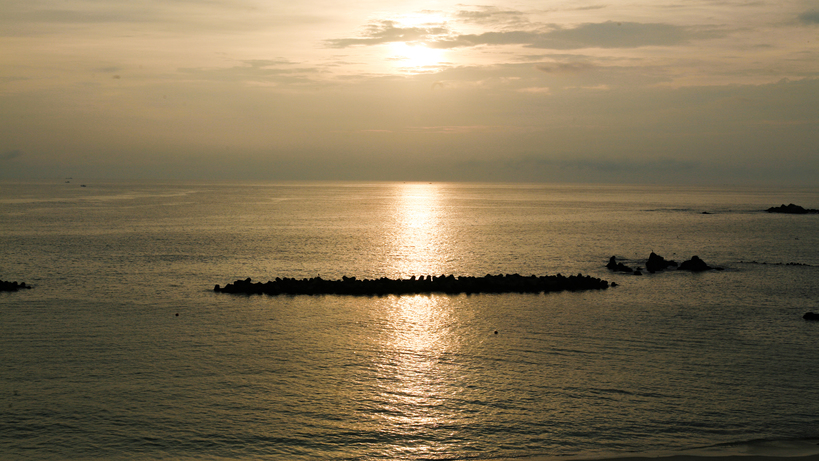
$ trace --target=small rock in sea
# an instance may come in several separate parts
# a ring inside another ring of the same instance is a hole
[[[809,321],[819,321],[819,314],[812,312],[808,312],[803,315],[803,319]]]
[[[713,269],[709,266],[701,259],[697,256],[693,256],[690,260],[685,261],[679,265],[679,270],[686,270],[694,272],[698,272],[705,271]]]
[[[633,269],[627,266],[622,263],[618,263],[615,256],[612,256],[606,266],[610,270],[617,272],[621,272],[632,273]]]
[[[649,257],[646,263],[646,269],[652,273],[663,270],[669,267],[677,267],[678,265],[675,261],[667,260],[653,252],[651,252]]]

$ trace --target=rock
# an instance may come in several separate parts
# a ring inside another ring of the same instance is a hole
[[[701,259],[697,256],[693,256],[690,260],[685,261],[679,265],[678,270],[686,270],[694,272],[698,272],[705,271],[713,269],[709,266]]]
[[[812,312],[808,312],[803,315],[803,319],[809,321],[819,321],[819,314]]]
[[[781,206],[777,207],[771,207],[766,210],[769,213],[774,213],[797,214],[819,213],[819,210],[813,209],[806,209],[803,207],[792,203],[787,205],[782,204]]]
[[[19,283],[15,281],[13,282],[4,281],[0,280],[0,292],[6,291],[9,292],[15,292],[21,289],[29,289],[32,287],[23,282]]]
[[[615,272],[621,272],[632,273],[633,269],[627,266],[622,263],[618,263],[615,256],[612,256],[606,266],[609,269]]]
[[[611,270],[613,270],[615,269],[617,265],[616,258],[615,256],[611,256],[609,261],[606,265],[607,268]]]
[[[415,279],[402,279],[394,280],[387,278],[358,280],[354,277],[344,277],[340,280],[324,280],[320,278],[304,279],[279,278],[265,283],[253,283],[248,280],[238,280],[218,289],[216,284],[214,291],[234,294],[301,295],[319,295],[326,294],[367,296],[378,295],[394,295],[428,293],[465,294],[478,293],[545,293],[563,291],[576,291],[596,289],[606,289],[610,286],[607,281],[580,274],[567,277],[559,274],[552,276],[522,276],[518,274],[509,275],[488,275],[481,277],[442,275],[440,277],[428,276]]]
[[[646,270],[652,273],[663,270],[669,267],[677,267],[678,265],[675,261],[667,260],[653,252],[651,252],[649,257],[646,263]]]

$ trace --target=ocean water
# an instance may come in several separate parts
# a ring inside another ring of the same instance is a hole
[[[819,215],[771,215],[761,210],[790,202],[819,209],[819,189],[709,187],[407,183],[222,183],[25,182],[0,182],[0,280],[27,282],[34,289],[0,294],[0,458],[5,460],[280,459],[484,459],[549,456],[596,457],[685,452],[734,453],[763,445],[774,455],[792,454],[776,447],[815,446],[819,438],[819,323],[801,320],[805,311],[819,311]],[[594,275],[619,284],[607,290],[549,294],[369,296],[244,296],[213,292],[213,286],[249,277],[260,282],[278,277],[367,278],[449,274],[478,276],[497,273]],[[695,274],[672,270],[640,276],[610,273],[604,266],[612,254],[630,266],[641,266],[651,251],[679,262],[696,255],[723,270]]]

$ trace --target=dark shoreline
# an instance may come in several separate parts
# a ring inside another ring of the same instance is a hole
[[[354,277],[344,277],[340,280],[324,280],[319,277],[307,279],[277,278],[273,281],[253,283],[250,278],[243,280],[238,280],[223,287],[215,285],[214,292],[237,294],[296,295],[322,295],[326,294],[362,296],[418,294],[431,293],[456,294],[507,293],[543,293],[607,289],[610,283],[601,279],[580,274],[569,276],[559,274],[551,276],[522,276],[518,274],[488,275],[481,277],[444,275],[405,279],[391,279],[387,278],[358,280]]]

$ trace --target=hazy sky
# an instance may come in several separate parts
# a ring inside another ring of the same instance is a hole
[[[750,183],[819,185],[819,5],[818,1],[728,0],[596,0],[460,3],[447,1],[205,0],[2,0],[0,12],[0,178],[69,177],[107,178],[328,179]]]

